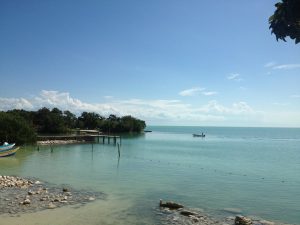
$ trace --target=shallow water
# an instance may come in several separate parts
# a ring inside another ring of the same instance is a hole
[[[238,208],[246,215],[254,215],[268,220],[300,224],[300,129],[278,128],[237,128],[199,127],[148,127],[154,132],[141,135],[129,135],[122,138],[121,157],[118,162],[117,146],[104,144],[90,144],[55,146],[52,153],[50,147],[44,146],[38,152],[34,146],[25,146],[13,157],[0,159],[0,174],[33,177],[57,184],[68,184],[79,189],[88,189],[105,192],[108,196],[107,200],[100,200],[77,209],[67,207],[45,212],[40,212],[33,215],[22,215],[18,217],[1,216],[0,224],[36,224],[51,224],[54,217],[57,224],[95,224],[160,224],[157,214],[157,207],[159,199],[169,199],[181,202],[190,207],[202,208],[215,215],[227,215],[222,209],[227,208]],[[191,134],[205,132],[207,136],[203,138],[194,138]]]

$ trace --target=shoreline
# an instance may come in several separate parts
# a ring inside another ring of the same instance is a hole
[[[52,210],[56,208],[61,208],[67,206],[77,205],[80,207],[97,200],[106,200],[106,195],[101,192],[93,192],[85,190],[78,190],[66,185],[55,185],[42,181],[14,176],[4,176],[0,175],[0,215],[6,215],[9,217],[14,217],[30,213],[48,210]],[[164,202],[161,200],[158,206],[155,207],[156,214],[160,217],[161,224],[166,225],[183,225],[187,224],[200,225],[266,225],[287,225],[289,224],[270,221],[252,216],[243,215],[236,209],[225,209],[233,215],[229,216],[219,216],[212,214],[210,214],[201,209],[189,208],[178,203],[174,202]]]

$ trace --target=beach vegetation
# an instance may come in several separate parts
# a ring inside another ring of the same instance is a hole
[[[19,115],[15,112],[8,113],[2,112],[0,112],[0,141],[3,142],[7,142],[11,143],[13,142],[19,144],[29,143],[33,143],[35,142],[37,137],[36,134],[35,130],[31,123],[23,117]],[[20,111],[20,114],[23,114],[30,117],[30,113],[27,114],[23,112],[25,111]]]
[[[44,107],[36,111],[29,111],[16,109],[5,112],[0,112],[0,141],[16,142],[19,144],[34,142],[36,139],[37,134],[64,134],[72,132],[76,129],[95,129],[105,133],[110,133],[139,132],[143,131],[146,125],[145,121],[136,118],[129,115],[120,117],[114,114],[109,115],[107,118],[97,113],[91,112],[82,112],[80,116],[77,116],[68,110],[64,111],[57,108],[49,109]]]

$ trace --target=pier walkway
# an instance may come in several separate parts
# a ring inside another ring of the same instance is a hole
[[[62,140],[69,140],[82,141],[98,143],[102,142],[104,145],[105,143],[109,144],[112,142],[113,144],[117,144],[118,139],[120,144],[121,144],[122,140],[121,136],[112,135],[96,134],[78,134],[76,135],[47,135],[39,136],[37,137],[38,141],[43,141]]]

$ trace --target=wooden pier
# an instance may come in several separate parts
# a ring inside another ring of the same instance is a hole
[[[52,141],[56,140],[61,141],[68,141],[72,140],[80,142],[80,141],[96,143],[101,143],[106,144],[104,143],[110,144],[111,142],[116,145],[117,143],[118,140],[120,142],[118,142],[121,146],[122,139],[121,136],[112,135],[96,134],[80,134],[78,135],[54,135],[38,136],[38,141]]]

